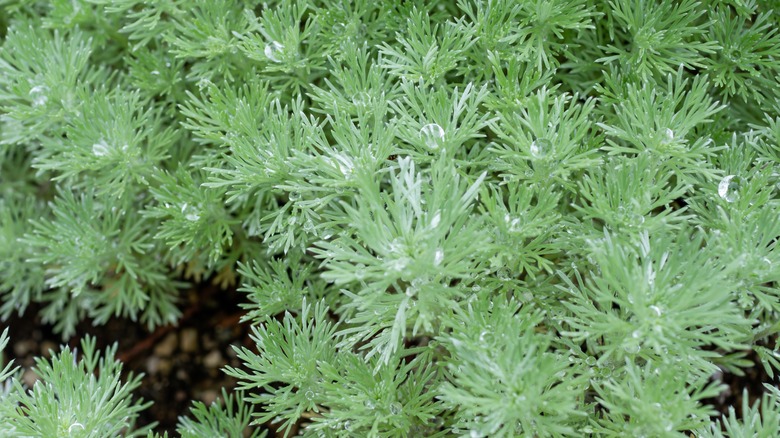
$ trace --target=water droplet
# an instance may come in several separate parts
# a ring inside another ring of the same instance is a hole
[[[442,262],[444,258],[444,254],[443,250],[440,248],[436,250],[434,257],[434,266],[439,266]]]
[[[188,213],[185,217],[187,220],[192,221],[196,221],[200,219],[200,216],[196,213]]]
[[[521,231],[521,222],[520,218],[515,218],[511,220],[509,228],[509,232],[514,233]]]
[[[487,335],[489,334],[488,331],[482,331],[479,338],[480,342],[485,342],[486,340]]]
[[[361,281],[361,280],[365,279],[366,274],[364,270],[365,269],[359,269],[355,272],[354,276],[357,280]],[[365,266],[362,267],[365,268]]]
[[[389,407],[391,414],[396,415],[400,414],[402,412],[403,408],[400,403],[394,402]]]
[[[664,132],[664,139],[666,143],[670,143],[674,141],[675,139],[674,131],[670,128],[666,128]]]
[[[427,147],[434,150],[439,148],[444,137],[445,133],[443,129],[440,125],[433,123],[427,124],[421,128],[420,132],[420,136],[424,141]]]
[[[152,75],[160,75],[160,72],[158,70],[154,70],[149,73]]]
[[[92,147],[92,151],[95,156],[104,156],[108,154],[109,152],[109,145],[105,142],[106,141],[102,139],[97,143],[95,143]]]
[[[338,164],[339,169],[348,181],[353,176],[354,170],[354,165],[353,161],[350,157],[343,154],[336,154],[335,158]]]
[[[304,223],[303,229],[306,233],[313,234],[315,230],[315,226],[314,222],[310,219],[306,219],[308,220]]]
[[[624,344],[623,348],[627,353],[632,354],[637,354],[640,350],[640,346],[638,343],[630,342],[625,344]]]
[[[433,217],[431,221],[431,228],[436,228],[439,224],[441,220],[441,214],[438,210]]]
[[[656,316],[661,316],[662,312],[662,311],[659,306],[652,305],[648,307],[656,313]]]
[[[533,141],[528,149],[533,157],[538,159],[547,156],[551,150],[552,146],[551,142],[547,139],[543,138],[540,138]]]
[[[375,404],[370,400],[366,400],[364,404],[367,409],[373,409],[375,408]]]
[[[392,269],[398,272],[405,270],[408,264],[408,259],[405,257],[400,257],[402,258],[394,259],[391,263],[391,265]]]
[[[307,390],[304,394],[307,400],[312,401],[315,397],[315,393],[311,390]]]
[[[197,82],[197,86],[200,91],[214,84],[207,78],[202,78]]]
[[[481,291],[481,286],[479,285],[475,285],[473,286],[472,287],[472,291],[476,293]]]
[[[32,88],[29,93],[33,100],[32,105],[35,107],[41,106],[47,104],[48,98],[45,93],[50,90],[47,86],[43,85],[39,85]]]
[[[635,226],[635,227],[644,224],[646,218],[642,215],[637,213],[630,213],[629,216],[630,225]]]
[[[281,58],[283,53],[284,47],[282,44],[276,41],[272,41],[272,42],[266,45],[264,49],[264,53],[267,58],[273,62],[277,63],[281,62]]]
[[[588,356],[585,361],[585,363],[589,366],[595,366],[597,362],[596,358],[592,356]]]
[[[299,219],[295,216],[291,216],[288,220],[288,224],[292,226],[296,224],[298,220]]]
[[[470,438],[481,438],[482,436],[483,435],[479,432],[475,430],[471,430],[470,433]]]
[[[739,195],[740,185],[740,178],[735,175],[728,175],[721,180],[718,186],[718,193],[720,197],[730,203],[736,201]]]

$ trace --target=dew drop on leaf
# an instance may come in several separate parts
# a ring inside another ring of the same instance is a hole
[[[430,123],[422,127],[420,131],[420,136],[424,141],[427,147],[434,150],[439,148],[444,137],[445,133],[443,129],[440,125],[434,123]]]
[[[405,270],[408,264],[408,260],[405,256],[400,258],[396,259],[391,262],[392,269],[398,272]]]
[[[437,211],[433,217],[431,221],[431,228],[436,228],[439,224],[441,220],[441,213]]]
[[[671,128],[666,128],[664,132],[664,139],[666,143],[670,143],[674,141],[675,137],[674,132]]]
[[[305,232],[310,234],[314,233],[315,229],[315,225],[313,221],[311,219],[307,219],[307,220],[304,224],[303,229]]]
[[[49,89],[47,86],[43,85],[33,87],[30,91],[29,94],[33,100],[32,104],[35,107],[45,105],[48,100],[46,93]]]
[[[623,348],[627,353],[632,354],[637,354],[640,350],[640,348],[639,344],[631,342],[632,343],[628,343],[624,344]]]
[[[396,415],[400,414],[403,408],[402,407],[400,403],[394,402],[389,407],[391,414]]]
[[[551,152],[552,144],[548,139],[544,138],[540,138],[533,141],[528,149],[533,157],[538,159],[547,156]]]
[[[272,41],[271,43],[266,44],[264,49],[264,53],[267,58],[273,62],[277,63],[281,62],[281,57],[284,47],[282,44],[276,41]]]
[[[311,390],[307,390],[304,394],[307,400],[312,401],[315,397],[315,393]]]
[[[434,257],[434,266],[439,266],[442,262],[444,258],[444,254],[443,250],[440,248],[436,250]]]
[[[730,203],[736,201],[739,195],[740,185],[740,178],[735,175],[728,175],[721,180],[718,186],[718,193],[720,197]]]
[[[109,152],[109,147],[107,143],[102,138],[99,142],[95,143],[92,147],[92,151],[95,156],[104,156],[108,154]]]

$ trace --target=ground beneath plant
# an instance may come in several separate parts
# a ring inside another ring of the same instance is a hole
[[[188,414],[192,400],[198,400],[209,404],[219,396],[222,388],[233,389],[237,381],[220,370],[226,365],[237,367],[241,366],[231,345],[254,349],[248,324],[239,323],[244,313],[239,306],[244,300],[243,294],[234,290],[225,290],[210,285],[185,293],[182,299],[183,316],[178,326],[164,326],[150,332],[144,327],[127,319],[115,318],[103,326],[95,327],[88,323],[81,324],[76,335],[64,343],[76,348],[84,335],[95,335],[99,349],[118,342],[118,358],[124,362],[124,372],[144,373],[141,387],[136,391],[136,395],[155,403],[141,415],[139,424],[143,425],[158,422],[157,431],[176,436],[175,427],[179,416]],[[32,307],[23,315],[14,317],[0,325],[10,327],[11,342],[6,355],[25,368],[24,379],[28,384],[33,384],[37,376],[29,369],[34,365],[33,358],[37,355],[48,356],[50,350],[56,350],[64,341],[37,317],[39,308]],[[732,405],[740,415],[743,390],[747,388],[751,402],[761,395],[763,389],[762,382],[773,382],[760,365],[746,370],[744,377],[728,373],[716,376],[729,387],[721,396],[707,401],[724,415]],[[757,364],[759,360],[754,356],[748,356]]]

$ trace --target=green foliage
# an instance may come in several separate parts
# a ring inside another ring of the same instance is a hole
[[[597,61],[607,63],[618,62],[627,72],[641,76],[652,75],[656,73],[672,73],[681,65],[688,69],[705,67],[702,54],[713,54],[719,47],[719,39],[707,40],[703,39],[708,23],[703,18],[708,11],[701,2],[690,0],[675,3],[667,2],[647,2],[643,0],[609,1],[610,8],[607,12],[607,18],[615,24],[610,29],[610,42],[604,49],[607,55]]]
[[[264,393],[247,397],[248,402],[263,405],[264,411],[256,420],[257,424],[281,422],[280,427],[287,432],[302,417],[308,417],[312,421],[303,434],[315,436],[318,431],[327,431],[338,436],[346,436],[363,431],[375,436],[398,437],[421,433],[430,429],[429,423],[441,409],[433,401],[434,394],[427,389],[435,375],[428,362],[430,358],[423,352],[406,363],[395,360],[392,364],[386,365],[375,360],[368,361],[362,356],[340,346],[338,328],[327,319],[327,308],[321,302],[313,307],[304,301],[299,320],[287,312],[282,322],[270,320],[254,329],[253,339],[261,348],[262,356],[245,348],[235,349],[249,371],[227,367],[226,372],[240,380],[239,388],[243,390],[258,388]]]
[[[255,431],[248,435],[244,433],[248,427],[251,420],[250,411],[244,402],[243,397],[239,394],[235,396],[228,394],[223,388],[220,402],[207,406],[201,402],[194,402],[190,412],[194,418],[180,417],[177,432],[184,438],[193,438],[209,436],[226,436],[231,437],[248,436],[248,438],[261,438],[265,436],[266,432]]]
[[[181,417],[178,433],[185,436],[263,435],[267,428],[287,436],[770,436],[777,431],[778,394],[770,389],[719,421],[711,404],[723,389],[715,377],[723,370],[740,376],[758,366],[772,379],[779,368],[780,238],[780,16],[773,1],[539,0],[371,1],[367,0],[223,1],[0,0],[0,319],[40,308],[40,317],[66,339],[83,320],[99,325],[114,317],[129,318],[153,327],[178,321],[178,291],[208,282],[245,292],[243,323],[252,324],[254,347],[235,347],[242,365],[224,370],[238,380],[238,391],[214,405],[193,404],[193,418]],[[93,341],[85,341],[82,361],[69,349],[37,363],[45,380],[28,392],[9,363],[1,373],[0,421],[14,421],[19,435],[160,436],[147,428],[132,429],[133,419],[146,404],[129,402],[137,377],[122,386],[111,348],[99,366]]]
[[[455,407],[457,412],[454,428],[475,431],[471,435],[505,437],[522,435],[561,436],[577,436],[580,432],[576,425],[586,416],[582,408],[584,391],[587,384],[587,376],[574,366],[572,357],[551,351],[552,335],[535,331],[544,320],[541,313],[520,305],[516,301],[490,298],[483,294],[474,300],[469,300],[451,322],[453,333],[445,342],[452,355],[448,365],[449,381],[441,386],[442,398],[446,403]]]
[[[82,353],[78,361],[75,351],[66,346],[58,353],[53,352],[50,359],[37,358],[34,370],[39,379],[31,389],[24,388],[18,375],[5,382],[9,386],[2,397],[0,423],[4,436],[14,437],[31,436],[64,437],[131,436],[144,436],[146,428],[132,428],[139,413],[151,404],[132,400],[132,391],[140,385],[141,376],[130,373],[126,382],[122,382],[120,375],[122,363],[115,359],[116,343],[101,355],[95,349],[95,339],[87,337],[81,343]],[[5,347],[7,340],[7,330],[0,338],[0,347]],[[2,375],[8,377],[5,370]]]
[[[679,378],[673,367],[665,366],[656,367],[656,363],[649,361],[642,367],[627,361],[622,374],[595,386],[598,401],[609,412],[594,422],[591,431],[600,436],[618,437],[623,436],[642,436],[675,437],[681,433],[706,424],[715,413],[710,409],[700,403],[704,399],[717,395],[723,389],[714,383],[707,383],[707,377],[687,381]]]
[[[775,386],[765,385],[766,391],[761,398],[751,405],[746,391],[743,392],[741,411],[741,418],[737,416],[734,406],[729,408],[728,416],[722,419],[707,429],[699,430],[697,436],[704,438],[727,438],[757,437],[761,438],[775,436],[780,425],[780,394]]]

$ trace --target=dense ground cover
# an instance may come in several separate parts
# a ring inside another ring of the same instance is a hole
[[[272,1],[0,0],[0,317],[14,327],[51,332],[69,344],[37,359],[34,375],[9,363],[0,374],[0,436],[159,436],[166,432],[146,423],[142,376],[121,371],[125,360],[152,381],[174,351],[209,369],[204,380],[237,388],[217,404],[197,404],[180,418],[176,432],[184,436],[292,435],[315,436],[773,436],[780,427],[780,392],[774,385],[778,362],[780,254],[780,16],[777,1],[540,0],[536,1]],[[182,391],[210,403],[219,387],[210,392]]]

